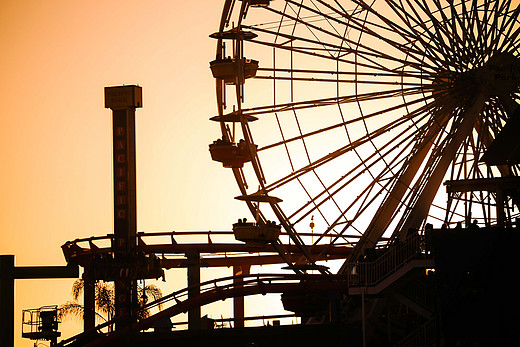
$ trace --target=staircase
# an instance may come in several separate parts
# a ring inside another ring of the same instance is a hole
[[[372,295],[377,294],[389,287],[404,276],[414,269],[421,268],[426,269],[433,268],[434,264],[433,260],[428,253],[421,252],[421,239],[418,234],[408,237],[406,241],[391,247],[383,254],[374,261],[370,262],[358,262],[348,264],[348,283],[350,295],[358,295],[365,294]]]
[[[388,330],[388,344],[391,339],[396,347],[419,346],[431,346],[437,343],[439,335],[437,309],[437,294],[424,275],[424,270],[434,267],[434,261],[430,252],[425,252],[421,249],[426,248],[419,235],[412,235],[404,242],[399,243],[391,247],[373,261],[348,264],[348,291],[350,296],[372,296],[372,301],[364,303],[368,306],[365,319],[370,320],[373,327],[377,325],[380,331]],[[414,324],[419,324],[412,332],[406,333],[410,320],[405,317],[408,310],[414,311]],[[389,305],[397,304],[405,309],[405,316],[401,316],[397,313],[392,314],[392,319],[387,318],[391,310]],[[378,306],[382,315],[373,315],[369,314]],[[401,340],[394,341],[401,335]]]
[[[395,347],[406,347],[429,346],[433,346],[437,345],[439,333],[439,329],[438,318],[434,317],[422,325],[416,330],[407,336],[397,343],[392,346]]]

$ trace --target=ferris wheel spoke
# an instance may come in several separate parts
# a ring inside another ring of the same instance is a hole
[[[336,34],[341,36],[340,32],[336,29],[332,23],[334,21],[332,18],[328,18],[331,16],[320,11],[318,5],[317,7],[316,2],[318,2],[319,4],[319,1],[313,1],[311,0],[311,2],[315,9],[318,13],[322,14],[323,18],[331,28],[333,30],[337,33]],[[341,22],[341,23],[344,27],[344,23]],[[342,35],[343,37],[346,35]]]
[[[308,162],[310,163],[312,162],[309,153],[307,145],[304,139],[302,139],[302,143],[304,147],[305,152]],[[302,135],[303,135],[301,128],[300,121],[299,121],[295,110],[293,110],[294,117],[298,128],[298,132]],[[323,181],[320,177],[316,172],[317,171],[313,170],[314,175],[317,179],[323,188],[328,192],[326,186]],[[339,205],[338,204],[333,197],[329,193],[328,195],[330,199],[337,208],[339,209]],[[321,211],[319,211],[325,221],[328,223],[326,219]],[[309,198],[311,198],[311,196],[308,192],[306,188],[305,190]],[[294,172],[294,167],[293,170]]]
[[[336,2],[339,8],[339,9],[335,8],[321,0],[311,1],[311,3],[315,6],[315,10],[307,6],[303,5],[303,3],[298,4],[291,0],[288,0],[288,2],[292,3],[311,12],[316,14],[331,22],[335,22],[342,26],[346,26],[344,21],[338,18],[332,16],[331,14],[320,12],[318,8],[315,3],[319,3],[330,10],[341,18],[348,20],[348,26],[350,30],[360,30],[362,27],[362,23],[353,16],[348,14],[348,13],[340,4]],[[349,43],[354,44],[355,42],[349,40]],[[345,35],[342,36],[345,37]]]
[[[453,1],[447,3],[449,3],[451,18],[451,29],[452,37],[454,41],[453,47],[455,47],[457,51],[455,65],[460,71],[466,68],[465,62],[469,54],[468,48],[464,36],[466,35],[465,30],[463,19],[461,19],[460,15],[456,7],[463,6],[460,4],[455,5]],[[461,32],[461,34],[458,33]]]
[[[374,185],[372,184],[365,187],[364,189],[346,209],[340,213],[340,214],[337,218],[331,225],[327,227],[323,233],[323,237],[328,236],[331,232],[335,232],[335,237],[330,240],[330,245],[335,244],[338,239],[342,238],[346,231],[350,228],[354,226],[354,224],[363,213],[368,206],[370,206],[370,202],[373,202],[368,198],[372,197],[372,201],[377,194],[378,196],[377,192],[371,195]],[[350,212],[356,204],[358,204],[361,200],[361,205],[354,213],[353,217],[350,219],[346,219],[346,213]],[[335,228],[343,224],[343,226],[340,231],[335,231]],[[314,244],[315,244],[322,239],[318,239]]]
[[[373,92],[367,93],[357,96],[344,96],[310,100],[306,100],[294,102],[272,105],[267,105],[249,108],[245,108],[241,111],[244,116],[249,116],[267,114],[273,114],[276,112],[281,112],[288,111],[311,108],[316,108],[340,104],[347,104],[365,100],[381,100],[398,96],[407,95],[418,95],[422,92],[417,88],[409,88],[404,90],[400,89],[389,90],[384,92]],[[236,114],[235,111],[229,114]]]
[[[328,235],[333,228],[340,225],[341,218],[344,218],[344,216],[354,204],[357,204],[359,200],[362,200],[359,208],[355,212],[354,217],[348,221],[340,231],[336,233],[337,236],[331,240],[331,244],[337,241],[347,231],[349,227],[359,219],[375,202],[378,196],[389,190],[391,186],[391,181],[389,180],[377,193],[369,194],[372,190],[374,186],[372,185],[367,186],[361,195],[359,195],[349,208],[345,210],[331,226],[324,231],[324,235]],[[363,238],[363,235],[360,237]]]
[[[394,105],[367,115],[363,115],[328,126],[323,127],[317,130],[306,133],[296,136],[274,143],[265,145],[257,149],[257,153],[292,142],[316,135],[332,130],[352,124],[365,121],[372,118],[385,115],[387,112],[400,110],[423,102],[427,99],[417,99],[398,105]],[[364,139],[369,140],[369,138],[375,138],[387,131],[389,131],[407,121],[411,120],[430,107],[428,105],[423,105],[413,112],[407,113],[398,119],[391,122],[376,130],[372,133],[365,135]],[[360,141],[360,145],[366,143]]]
[[[520,33],[520,27],[517,26],[513,33],[514,26],[510,25],[509,28],[508,32],[510,32],[510,34],[502,41],[502,45],[499,49],[499,51],[504,52],[508,52],[512,50],[517,48],[518,44],[518,41]],[[520,12],[520,4],[515,10],[515,11],[514,15],[517,16]],[[513,15],[512,18],[515,18]]]
[[[475,50],[479,45],[474,39],[473,30],[460,30],[460,28],[466,27],[465,22],[467,18],[467,13],[465,5],[462,10],[462,14],[458,13],[453,3],[450,3],[451,8],[452,20],[450,21],[447,17],[444,11],[448,7],[442,7],[438,0],[434,2],[437,8],[437,12],[441,14],[443,18],[443,22],[439,22],[438,22],[433,14],[431,15],[432,21],[436,22],[436,28],[442,32],[444,37],[447,39],[449,50],[446,54],[450,55],[450,52],[456,49],[458,53],[456,56],[458,57],[458,61],[452,61],[453,67],[464,68],[467,63],[465,57],[471,56],[475,56]],[[443,23],[444,22],[451,23],[451,31],[444,27]]]
[[[439,55],[436,51],[432,49],[433,47],[427,43],[417,31],[415,27],[410,27],[411,31],[407,32],[406,36],[403,35],[406,39],[402,42],[391,40],[390,41],[383,35],[377,34],[377,29],[384,28],[390,35],[392,28],[398,27],[397,23],[389,21],[389,28],[375,23],[366,24],[366,28],[370,27],[370,30],[365,29],[364,35],[373,36],[387,43],[390,47],[401,51],[406,54],[407,57],[413,58],[414,61],[422,63],[413,66],[418,69],[424,68],[424,64],[425,60],[429,60],[430,64],[444,61],[444,58]],[[386,18],[382,17],[382,20],[387,20]],[[417,43],[421,43],[421,46],[418,46]],[[406,21],[401,18],[406,24]],[[409,45],[411,42],[414,44]]]
[[[399,14],[402,19],[409,27],[413,33],[412,40],[419,42],[424,52],[422,55],[438,66],[441,64],[447,66],[450,62],[450,52],[452,52],[453,41],[457,41],[457,38],[452,38],[449,32],[445,27],[444,23],[447,19],[441,7],[437,9],[444,21],[440,22],[433,14],[432,11],[423,6],[419,1],[415,1],[416,6],[421,6],[429,20],[421,20],[419,13],[415,10],[415,6],[407,0],[407,9],[402,5],[386,0],[387,4],[394,10],[394,12]],[[430,30],[432,27],[434,31]]]
[[[361,162],[354,167],[348,172],[335,181],[327,187],[327,192],[332,191],[331,195],[334,196],[346,188],[362,175],[364,171],[370,170],[374,166],[378,164],[385,156],[389,156],[394,151],[399,148],[401,149],[386,166],[386,169],[381,171],[371,182],[379,184],[400,165],[402,164],[405,159],[403,156],[413,144],[413,140],[417,135],[413,133],[406,135],[407,130],[403,130],[401,133],[396,135],[393,141],[386,144],[380,149],[384,154],[380,155],[375,152],[365,159],[365,162]],[[314,201],[320,200],[317,206],[320,206],[327,201],[324,195],[326,192],[325,190],[314,196]],[[293,213],[289,218],[293,219],[311,205],[309,201]],[[300,222],[314,211],[310,209],[300,216],[295,223]],[[358,200],[357,198],[348,209],[342,212],[343,216]],[[397,138],[400,142],[393,143]],[[335,187],[340,184],[340,187]]]
[[[461,51],[464,57],[470,56],[475,57],[480,57],[482,54],[477,52],[480,46],[474,32],[479,29],[474,27],[476,26],[475,20],[478,20],[478,12],[468,11],[463,1],[461,7],[462,14],[457,14],[456,18],[460,28],[469,28],[462,31],[461,36],[457,35],[459,34],[453,35],[459,40],[456,45]],[[459,63],[463,63],[461,60]]]
[[[401,42],[399,42],[390,39],[386,36],[377,32],[377,29],[382,26],[372,23],[370,24],[366,24],[363,28],[363,35],[371,36],[385,42],[390,47],[404,53],[408,57],[412,58],[416,63],[411,63],[409,59],[405,65],[410,65],[419,70],[424,69],[424,59],[419,58],[420,56],[427,57],[432,62],[444,61],[442,57],[431,50],[432,46],[427,44],[419,33],[412,26],[409,36],[405,42],[411,42],[416,41],[422,43],[423,49],[415,48],[415,46],[405,45]],[[397,24],[388,20],[388,19],[377,12],[373,12],[369,6],[365,4],[367,11],[369,11],[375,15],[390,27],[386,29],[395,27]],[[358,47],[358,55],[364,55],[362,50],[361,52]],[[362,47],[366,50],[366,47],[358,43]]]
[[[445,10],[447,9],[447,6],[442,6],[439,0],[433,0],[433,4],[437,7],[435,12],[439,14],[442,18],[441,27],[446,41],[443,40],[443,47],[445,47],[446,51],[442,51],[444,55],[451,56],[450,52],[452,52],[453,48],[457,48],[461,45],[461,40],[458,35],[458,31],[456,28],[454,19],[450,20],[446,14]],[[451,27],[446,27],[443,23],[449,23]]]
[[[389,130],[407,122],[409,118],[408,116],[401,118],[382,127],[370,134],[365,135],[347,145],[344,146],[330,153],[297,170],[290,173],[284,177],[266,186],[265,188],[267,192],[271,191],[311,171],[352,150],[358,146],[360,146],[385,133]],[[421,112],[416,115],[421,115]],[[423,117],[428,116],[423,114]]]
[[[357,230],[354,226],[357,220],[365,211],[368,207],[372,201],[367,201],[371,196],[373,200],[375,196],[379,195],[380,192],[372,193],[374,185],[368,185],[365,189],[356,199],[351,205],[352,206],[358,202],[356,201],[362,198],[361,206],[355,213],[354,217],[350,220],[346,218],[345,214],[349,212],[350,208],[348,208],[339,215],[332,225],[328,226],[321,236],[314,242],[313,246],[317,245],[323,238],[333,232],[335,233],[333,238],[330,241],[328,246],[320,255],[320,256],[328,251],[328,249],[340,239],[342,239],[345,237],[345,233],[349,228],[353,228]],[[341,225],[341,224],[345,224],[339,232],[335,231],[334,227],[335,228]],[[343,223],[342,219],[346,220]]]
[[[296,16],[287,13],[286,11],[282,13],[281,11],[275,9],[270,7],[266,7],[267,10],[278,15],[282,17],[287,18],[295,23],[292,25],[300,24],[304,26],[312,35],[317,43],[321,44],[320,40],[317,35],[317,33],[325,34],[328,37],[336,39],[343,40],[343,37],[337,33],[328,30],[313,24],[305,20],[305,18],[301,17],[297,11],[294,11]],[[287,1],[285,3],[291,3],[293,2]],[[323,16],[323,14],[319,13],[318,14]],[[253,28],[258,30],[260,28]]]
[[[363,53],[364,56],[369,56],[388,59],[386,60],[390,61],[394,61],[395,57],[391,55],[382,54],[381,50],[377,50],[371,47],[365,45],[361,45],[343,36],[333,33],[322,28],[309,23],[305,23],[301,18],[294,17],[285,13],[285,16],[288,17],[296,22],[302,22],[306,27],[311,28],[317,31],[324,32],[332,37],[340,40],[345,43],[358,46],[358,54],[362,52],[359,49],[361,47],[365,50]],[[372,32],[372,35],[390,44],[394,43],[393,41],[389,40],[383,35]],[[333,17],[328,16],[324,14],[320,15],[325,16],[329,19],[336,21],[342,25],[345,24]],[[419,70],[421,66],[420,64],[412,64],[408,61],[407,65],[412,65]],[[315,10],[301,4],[299,5],[310,11],[315,11]],[[404,48],[400,45],[395,45],[394,48],[402,50]],[[411,48],[407,47],[407,54],[411,54],[412,51]],[[382,65],[379,67],[387,71],[388,69]],[[335,59],[334,55],[331,55],[330,59]],[[292,1],[288,0],[287,2],[297,4]],[[277,10],[269,9],[272,11],[277,12]],[[323,42],[318,41],[319,45]],[[416,53],[420,53],[418,50]]]
[[[494,7],[498,6],[498,2],[496,0],[491,6],[491,4],[478,5],[478,1],[474,1],[472,5],[473,21],[475,22],[474,39],[478,44],[478,50],[477,54],[480,56],[479,62],[482,63],[485,59],[490,57],[492,53],[493,49],[492,45],[488,44],[488,40],[490,36],[490,32],[494,32],[493,26],[497,26],[498,23],[489,22],[490,8],[487,7],[495,6]]]
[[[518,11],[518,7],[512,11],[511,8],[512,0],[505,0],[503,1],[496,1],[495,4],[493,14],[494,14],[492,24],[491,22],[491,27],[495,37],[498,37],[502,35],[507,38],[511,32],[507,32],[505,29],[507,28],[512,29],[515,25],[511,25],[517,20]]]
[[[476,47],[478,47],[474,33],[474,18],[478,17],[478,13],[474,13],[473,11],[466,6],[466,2],[461,2],[461,15],[463,26],[468,29],[463,31],[463,39],[466,43],[465,47],[466,47],[468,56],[477,57],[481,57],[475,50]],[[470,2],[473,4],[475,2],[474,0]]]
[[[281,49],[295,49],[295,52],[308,54],[314,50],[332,52],[351,52],[351,48],[346,48],[341,45],[331,43],[304,37],[297,37],[292,34],[288,34],[270,30],[268,29],[250,26],[243,26],[243,28],[271,36],[280,37],[287,40],[281,43],[257,40],[250,40],[250,42],[266,45]],[[313,46],[290,47],[286,44],[293,43],[298,41],[302,44],[309,44]],[[330,58],[334,59],[336,58],[332,57]]]
[[[300,186],[305,192],[309,199],[312,199],[312,197],[299,178],[297,180]],[[286,153],[290,163],[291,168],[294,172],[294,167],[287,145],[285,147]],[[283,130],[280,124],[278,116],[276,114],[276,118],[282,138],[284,138]],[[322,217],[326,222],[326,218],[323,213],[319,208],[317,208],[318,212]],[[316,176],[320,181],[320,183],[324,186],[322,181],[321,180],[317,174]],[[337,204],[335,201],[333,202]]]
[[[417,34],[415,30],[403,16],[399,12],[395,12],[398,16],[408,27],[407,29],[399,25],[378,12],[372,9],[372,7],[363,0],[353,0],[354,3],[363,8],[363,10],[375,16],[385,24],[388,26],[384,28],[390,33],[394,34],[397,32],[404,42],[410,42],[417,39]],[[359,27],[359,31],[365,34],[365,30],[369,27],[373,27],[367,33],[377,38],[381,38],[383,36],[375,31],[383,27],[380,25],[371,22],[369,23],[365,20]],[[400,42],[394,41],[387,38],[382,41],[384,41],[391,46],[398,49],[402,49],[403,48]],[[418,51],[413,51],[421,55],[423,52]],[[386,4],[392,6],[396,4]],[[405,48],[409,50],[409,47]]]
[[[483,21],[486,26],[485,32],[487,33],[486,37],[488,57],[491,56],[492,52],[498,49],[500,43],[501,37],[500,28],[505,24],[506,20],[502,18],[502,23],[499,23],[500,14],[499,6],[502,6],[507,3],[507,1],[501,2],[496,1],[488,17],[487,16],[487,21]]]
[[[326,45],[324,45],[317,35],[313,30],[314,26],[311,27],[307,22],[302,19],[300,15],[302,8],[303,7],[299,6],[297,11],[293,9],[290,5],[291,3],[295,4],[291,1],[286,1],[286,4],[289,4],[288,8],[292,10],[296,16],[293,27],[291,35],[294,35],[296,28],[297,24],[303,24],[305,27],[311,34],[318,43],[320,45],[328,52],[331,57],[334,57],[334,54],[329,50],[328,50]],[[331,27],[333,31],[329,31],[320,27],[319,28],[324,32],[328,34],[328,35],[332,35],[336,37],[340,37],[340,36],[336,29],[332,25]],[[324,20],[328,20],[325,18],[324,16]],[[286,13],[286,11],[283,12]]]
[[[256,79],[272,80],[289,81],[312,82],[318,82],[346,84],[347,83],[351,84],[356,83],[363,83],[369,85],[386,85],[395,86],[399,82],[393,81],[384,81],[370,80],[348,79],[336,79],[318,78],[312,77],[308,78],[302,77],[297,77],[263,76],[255,76]],[[401,85],[409,87],[421,87],[423,84],[416,82],[417,83],[408,82],[406,83],[401,83]]]
[[[473,11],[475,14],[478,34],[477,37],[479,44],[481,60],[483,60],[490,57],[492,48],[490,50],[490,45],[487,44],[489,39],[490,32],[494,30],[488,30],[487,27],[490,13],[490,9],[486,6],[482,9],[479,8],[475,2],[475,4]],[[493,2],[492,6],[497,6],[497,2]],[[480,12],[483,16],[478,16]]]
[[[258,40],[257,39],[248,41],[256,44],[268,46],[273,48],[292,52],[316,58],[322,58],[327,60],[349,64],[353,66],[355,65],[366,68],[373,71],[376,73],[379,71],[387,73],[393,73],[397,74],[396,68],[390,68],[380,64],[375,65],[366,63],[358,62],[341,58],[335,58],[329,55],[317,53],[319,50],[314,50],[310,48],[299,48]],[[411,62],[386,55],[376,55],[372,53],[363,53],[363,57],[371,58],[386,59],[387,61],[391,61],[395,63],[400,63],[404,66],[408,66],[414,68],[414,71],[420,71],[425,68],[420,64]],[[330,49],[325,51],[330,52]]]
[[[388,40],[385,34],[393,34],[397,32],[403,40],[408,41],[414,37],[413,31],[411,32],[407,30],[403,27],[398,25],[398,23],[387,20],[385,17],[382,17],[377,14],[380,18],[387,26],[382,26],[375,23],[371,23],[373,27],[384,31],[380,34],[372,29],[367,33],[375,37],[384,41],[395,48],[402,50],[403,48],[400,44],[393,42],[395,41]],[[353,15],[349,15],[345,10],[339,11],[321,0],[316,0],[318,1],[346,19],[351,23],[355,23],[355,26],[351,25],[351,30],[356,30],[360,32],[365,31],[367,23],[357,20]],[[419,50],[406,47],[406,53],[412,56],[417,60],[420,55],[425,53]],[[351,42],[359,48],[360,47],[371,49],[371,48],[360,44],[359,42]],[[356,3],[366,10],[368,8],[360,3]],[[442,57],[436,57],[439,59]]]
[[[462,40],[462,44],[464,44],[460,46],[464,49],[465,56],[475,56],[473,50],[474,46],[473,37],[473,31],[470,25],[470,17],[468,13],[468,10],[466,6],[466,2],[462,1],[459,6],[460,8],[460,12],[457,12],[456,18],[458,21],[460,28],[468,28],[465,30],[461,30]]]
[[[399,13],[402,18],[406,18],[405,24],[406,23],[414,34],[412,39],[420,42],[422,47],[424,50],[424,55],[437,64],[441,63],[447,66],[448,62],[445,58],[450,56],[447,53],[452,50],[449,43],[451,42],[449,34],[441,23],[439,23],[430,11],[425,11],[429,18],[430,26],[434,28],[435,32],[428,30],[427,21],[419,20],[420,16],[413,5],[407,0],[408,9],[396,3],[386,0],[387,4],[393,9],[395,13]],[[414,1],[418,6],[422,6],[418,1]],[[422,34],[418,33],[418,28],[422,29]],[[444,37],[447,38],[448,44],[445,42]],[[443,14],[442,10],[439,11]]]
[[[478,36],[480,44],[481,54],[482,59],[489,58],[493,49],[493,44],[487,44],[493,42],[493,35],[496,31],[492,28],[497,24],[491,24],[491,21],[495,19],[490,17],[491,14],[495,12],[498,2],[495,1],[490,9],[488,6],[484,6],[483,12],[481,20],[477,20],[478,26],[478,30],[479,34]],[[478,13],[475,7],[474,12]],[[491,26],[491,29],[488,28]]]
[[[469,20],[471,21],[471,26],[475,29],[470,32],[475,43],[475,53],[479,59],[478,61],[481,65],[484,62],[485,58],[489,57],[490,52],[489,47],[486,43],[486,39],[488,35],[486,28],[490,23],[487,22],[488,14],[488,10],[487,5],[492,5],[484,3],[485,6],[479,5],[477,1],[473,1],[471,5],[471,11],[470,9],[471,16]],[[491,23],[491,28],[497,24]]]
[[[489,48],[492,46],[485,44],[487,37],[486,31],[494,31],[492,28],[498,24],[496,20],[490,23],[486,21],[488,14],[488,9],[490,1],[486,1],[482,4],[478,4],[478,1],[475,0],[470,3],[469,9],[463,1],[461,4],[461,15],[462,19],[461,26],[469,29],[463,31],[463,38],[467,43],[469,40],[469,44],[466,44],[466,48],[471,56],[479,60],[475,62],[481,63],[486,56],[490,54]],[[491,27],[491,30],[486,30],[486,25]]]
[[[377,164],[379,160],[382,160],[382,156],[378,156],[375,152],[365,159],[369,164],[361,162],[354,167],[348,172],[343,175],[326,188],[328,192],[334,188],[332,195],[335,195],[345,188],[361,175],[363,172],[362,168],[368,170],[373,166]],[[389,142],[383,146],[382,150],[386,150],[386,147],[392,146],[383,156],[389,154],[397,148],[402,147],[401,152],[397,154],[390,164],[392,164],[399,159],[411,144],[410,140],[415,135],[411,134],[402,139],[396,144]],[[375,180],[380,181],[383,179],[382,177],[393,169],[395,165],[391,167],[388,165],[389,170],[381,172]],[[290,216],[292,219],[304,209],[310,205],[308,203],[304,205]],[[322,197],[327,192],[324,190],[315,196],[315,199],[322,199]],[[403,131],[395,137],[396,139],[404,136],[406,131]],[[341,183],[339,187],[336,186]],[[322,203],[326,201],[323,199]],[[376,160],[372,160],[376,157]],[[305,213],[309,215],[309,212]],[[299,218],[301,219],[306,216]]]
[[[502,17],[502,25],[500,29],[499,33],[503,33],[504,41],[510,40],[512,42],[516,42],[516,37],[513,37],[512,33],[514,28],[518,28],[518,22],[517,25],[513,25],[517,20],[520,13],[520,4],[518,4],[516,8],[512,10],[510,14]],[[510,0],[506,1],[508,10],[510,6],[511,2]],[[498,37],[498,32],[497,35]]]
[[[327,201],[331,197],[335,196],[361,176],[365,172],[382,160],[379,156],[374,162],[370,163],[368,168],[365,170],[359,170],[367,164],[360,163],[349,172],[338,179],[315,196],[308,202],[303,205],[288,217],[292,219],[301,213],[304,212],[301,216],[294,220],[296,224],[310,215],[317,208]],[[389,169],[379,173],[378,177],[373,180],[372,183],[377,184],[383,180],[382,177],[388,174],[395,167],[389,167]],[[367,160],[370,160],[376,154],[372,154]],[[306,210],[310,205],[314,205],[311,209]],[[396,157],[393,161],[397,161]],[[336,186],[341,183],[339,187]]]
[[[425,76],[424,73],[419,72],[415,71],[396,71],[391,73],[377,72],[378,73],[370,72],[362,72],[330,70],[299,69],[297,68],[289,68],[259,67],[258,70],[260,72],[270,72],[293,73],[305,75],[309,74],[320,75],[354,76],[369,76],[378,78],[383,77],[408,77],[418,79],[429,80],[433,81],[435,76]]]

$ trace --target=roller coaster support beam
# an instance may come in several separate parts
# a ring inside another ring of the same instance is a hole
[[[137,243],[136,238],[136,160],[135,137],[135,109],[142,107],[142,88],[134,85],[105,87],[105,107],[112,109],[113,131],[113,157],[114,201],[114,240],[112,247],[114,254],[114,260],[119,268],[119,273],[115,281],[115,317],[126,316],[134,318],[134,312],[137,307],[137,280],[132,277],[131,271],[136,254]],[[116,329],[123,328],[132,322],[121,321],[116,325]]]
[[[84,332],[95,328],[95,280],[89,276],[85,276],[85,273],[83,277],[84,283],[84,289],[83,293],[84,299],[84,305],[83,318]]]
[[[187,268],[188,292],[188,299],[195,298],[201,294],[200,289],[200,253],[197,251],[191,250],[185,253],[187,260],[188,264]],[[201,311],[200,307],[193,307],[188,310],[188,330],[201,330]]]
[[[234,326],[235,328],[240,327],[244,327],[245,307],[245,298],[242,296],[238,296],[233,298],[233,304]],[[239,277],[235,277],[241,275],[245,276],[250,274],[250,265],[233,265],[233,275],[234,277],[233,282],[238,283],[243,280]],[[239,285],[235,285],[235,287],[239,288]]]
[[[0,347],[14,347],[14,279],[38,279],[61,278],[79,278],[79,266],[31,266],[15,267],[15,255],[0,255]]]

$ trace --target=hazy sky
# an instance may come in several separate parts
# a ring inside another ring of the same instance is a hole
[[[112,233],[111,112],[104,108],[103,87],[124,84],[139,84],[143,89],[143,108],[137,111],[138,231],[191,230],[229,230],[233,221],[247,214],[244,207],[232,198],[239,193],[231,173],[210,159],[208,144],[220,136],[219,126],[207,119],[216,114],[215,84],[208,65],[215,55],[215,41],[207,36],[218,29],[223,1],[203,0],[197,2],[117,0],[98,2],[45,0],[5,0],[0,2],[0,87],[2,98],[0,122],[0,254],[16,254],[16,265],[66,265],[60,246],[68,240]],[[20,339],[21,309],[61,303],[70,299],[71,280],[17,280],[16,285],[16,346],[32,346],[32,341]],[[179,273],[179,279],[167,277],[178,288],[185,286],[185,274]]]

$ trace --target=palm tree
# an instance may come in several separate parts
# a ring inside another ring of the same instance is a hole
[[[106,322],[111,320],[115,314],[115,292],[113,282],[95,281],[95,315],[98,320]],[[73,283],[72,290],[72,301],[68,301],[59,307],[58,319],[62,319],[71,316],[79,319],[83,319],[84,307],[78,300],[82,294],[84,289],[84,283],[83,279],[78,279]],[[154,302],[162,297],[162,292],[156,285],[137,285],[137,300],[138,308],[137,319],[144,319],[150,315],[149,309],[142,309],[146,304],[150,296]],[[162,310],[162,304],[158,304],[158,309]]]

